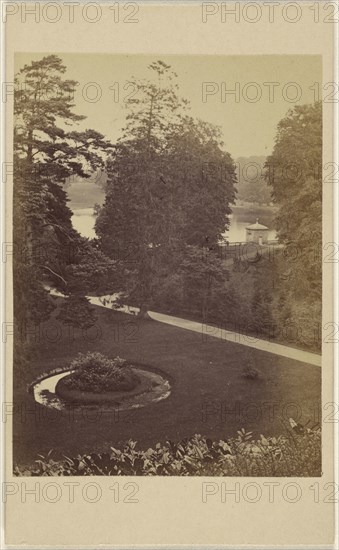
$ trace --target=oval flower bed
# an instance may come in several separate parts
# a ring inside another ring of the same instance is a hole
[[[97,352],[89,353],[85,355],[79,354],[71,364],[56,368],[49,372],[44,372],[33,381],[27,388],[28,392],[32,393],[35,402],[46,407],[60,411],[67,410],[70,405],[77,408],[103,406],[108,409],[119,407],[119,410],[127,410],[135,408],[141,408],[168,398],[171,393],[171,387],[165,373],[154,367],[149,368],[141,363],[130,365],[126,361],[119,358],[110,359]]]
[[[128,402],[135,408],[151,402],[166,398],[169,394],[169,383],[159,374],[128,364],[126,360],[119,357],[111,359],[97,352],[89,352],[85,355],[79,353],[77,357],[73,360],[65,374],[59,378],[55,386],[55,395],[63,401],[81,405],[107,403],[115,406],[123,401]],[[135,401],[136,396],[140,396],[140,403]]]

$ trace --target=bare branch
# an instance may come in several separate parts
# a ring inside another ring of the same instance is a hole
[[[40,267],[49,271],[54,275],[61,279],[65,284],[67,287],[67,282],[65,280],[62,276],[56,273],[50,268],[47,266],[40,265],[39,267]]]

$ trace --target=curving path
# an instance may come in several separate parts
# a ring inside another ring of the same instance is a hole
[[[215,337],[227,341],[270,353],[319,367],[321,367],[321,355],[261,339],[241,333],[228,330],[194,321],[151,311],[147,311],[150,318],[156,321],[171,325],[180,328],[200,333],[207,339],[207,337]],[[112,307],[112,302],[103,303],[103,297],[88,297],[89,301],[94,305],[105,307]],[[139,309],[134,307],[124,306],[118,310],[137,316]]]
[[[321,367],[321,355],[286,346],[281,344],[271,342],[236,332],[229,331],[218,327],[160,313],[149,311],[148,313],[151,318],[157,321],[203,334],[206,338],[212,336],[223,340],[242,345],[277,355],[289,358],[316,366]]]

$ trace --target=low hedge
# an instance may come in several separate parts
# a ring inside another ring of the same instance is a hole
[[[177,443],[170,441],[145,450],[137,450],[135,441],[128,441],[122,449],[111,448],[110,452],[87,454],[61,460],[52,460],[51,453],[46,457],[42,457],[29,467],[16,466],[13,474],[17,476],[122,476],[126,475],[145,476],[161,475],[166,476],[283,476],[316,477],[321,475],[321,436],[320,429],[304,429],[299,433],[286,429],[286,434],[275,437],[266,437],[262,435],[256,441],[251,432],[247,432],[243,429],[237,432],[237,437],[225,440],[216,441],[197,435]]]

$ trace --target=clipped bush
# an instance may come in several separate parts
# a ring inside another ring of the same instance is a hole
[[[255,368],[255,364],[252,355],[249,353],[247,353],[246,358],[246,366],[243,370],[242,373],[242,377],[253,380],[257,379],[259,376],[259,371]]]
[[[253,380],[257,379],[259,376],[259,371],[253,367],[251,367],[247,366],[249,367],[244,368],[242,373],[242,377]]]
[[[69,389],[95,393],[118,391],[128,391],[134,389],[139,382],[139,378],[125,359],[118,357],[111,359],[98,352],[89,352],[86,354],[80,354],[71,362],[70,369],[74,371],[67,377],[63,379],[64,386]]]
[[[113,448],[108,452],[87,454],[61,460],[53,460],[50,452],[46,457],[42,456],[32,465],[28,467],[16,466],[13,474],[17,476],[88,476],[97,475],[110,476],[139,475],[186,476],[296,476],[312,477],[321,476],[321,429],[307,429],[300,433],[296,433],[292,430],[287,431],[287,434],[276,437],[265,437],[261,435],[259,439],[254,439],[252,432],[247,432],[243,429],[237,432],[237,437],[225,440],[213,441],[200,435],[195,435],[178,443],[168,441],[164,444],[159,443],[147,450],[137,450],[135,441],[128,441],[122,449]]]

